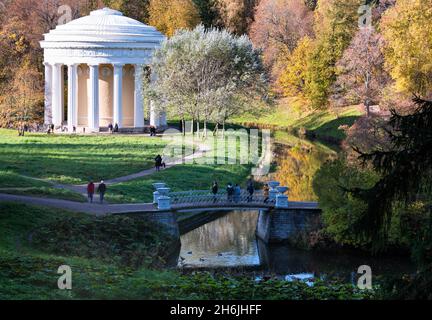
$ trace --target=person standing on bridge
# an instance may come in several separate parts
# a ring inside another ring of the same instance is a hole
[[[241,189],[239,185],[237,183],[234,189],[234,200],[237,204],[240,200],[241,196]]]
[[[103,180],[102,180],[98,187],[97,192],[99,193],[100,197],[100,203],[103,204],[105,193],[106,193],[106,189],[107,189],[105,184]]]
[[[94,181],[90,181],[88,185],[87,184],[87,189],[88,199],[90,203],[93,203],[93,198],[95,190],[95,186],[93,182]]]
[[[212,185],[213,200],[214,204],[217,200],[218,186],[218,184],[215,180]]]
[[[247,183],[247,190],[249,194],[247,200],[249,202],[251,202],[253,198],[254,190],[255,192],[254,187],[254,183],[252,179],[253,178],[250,178]]]
[[[232,183],[228,183],[227,190],[226,188],[227,194],[228,202],[232,202],[233,200],[234,191],[234,187],[233,187]]]
[[[269,200],[269,193],[270,189],[267,183],[266,185],[265,183],[263,191],[264,197],[264,203],[267,203]]]

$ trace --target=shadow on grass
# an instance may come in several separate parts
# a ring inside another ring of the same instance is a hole
[[[326,138],[331,138],[329,139],[341,141],[347,137],[344,131],[339,128],[342,126],[352,126],[360,116],[346,116],[348,117],[343,117],[335,119],[324,124],[312,131],[316,137],[326,140]]]

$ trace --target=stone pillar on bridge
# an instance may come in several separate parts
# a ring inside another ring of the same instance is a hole
[[[288,208],[289,205],[288,200],[288,196],[284,194],[288,191],[288,187],[279,186],[275,189],[277,189],[278,193],[276,197],[276,203],[275,207],[278,208]]]
[[[158,204],[158,200],[159,196],[161,196],[158,191],[159,188],[165,188],[166,186],[166,184],[164,183],[154,183],[153,186],[155,190],[155,192],[153,192],[153,204]]]
[[[157,191],[159,195],[157,203],[158,205],[158,209],[161,210],[170,210],[171,208],[171,199],[169,196],[170,189],[165,187],[163,188],[158,188]]]
[[[271,201],[275,201],[278,194],[279,194],[279,190],[278,192],[277,187],[281,184],[277,181],[271,181],[267,183],[270,188],[269,193],[269,200]]]

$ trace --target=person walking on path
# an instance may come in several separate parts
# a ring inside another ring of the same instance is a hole
[[[254,190],[255,192],[254,188],[254,184],[252,179],[250,178],[247,183],[247,190],[249,194],[247,200],[249,202],[251,202],[253,198]]]
[[[102,180],[98,187],[97,192],[99,193],[100,197],[100,203],[103,204],[105,193],[106,193],[106,189],[107,189],[105,184],[103,180]]]
[[[213,200],[214,204],[217,200],[218,186],[218,184],[215,180],[212,185]]]
[[[90,181],[87,187],[87,189],[88,199],[90,203],[93,203],[93,199],[95,191],[95,186],[93,182],[94,181]]]
[[[270,189],[268,185],[269,184],[265,184],[263,191],[264,197],[264,203],[267,203],[269,200],[269,193]]]
[[[234,200],[237,204],[240,200],[241,196],[241,189],[239,185],[237,183],[234,189]]]
[[[232,183],[228,183],[226,191],[227,191],[227,196],[228,202],[232,202],[233,200],[234,191],[234,187],[233,187]]]
[[[159,172],[162,165],[162,157],[159,155],[157,155],[155,159],[155,165],[156,171],[158,171]]]

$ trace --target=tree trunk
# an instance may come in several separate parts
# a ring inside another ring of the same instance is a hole
[[[205,138],[206,140],[207,136],[207,122],[205,119],[204,123],[204,127],[203,138]]]
[[[183,117],[181,121],[182,121],[182,135],[185,136],[186,135],[185,120]]]
[[[370,103],[367,99],[367,101],[365,101],[365,106],[368,119],[370,116]]]
[[[218,136],[219,128],[219,123],[217,122],[215,126],[215,129],[213,131],[213,136]]]
[[[191,133],[193,136],[194,132],[194,119],[192,119],[191,124]]]
[[[198,119],[197,121],[197,135],[199,139],[200,137],[200,123]]]
[[[222,129],[223,134],[223,138],[225,138],[225,121],[224,119],[222,126],[223,126]]]

